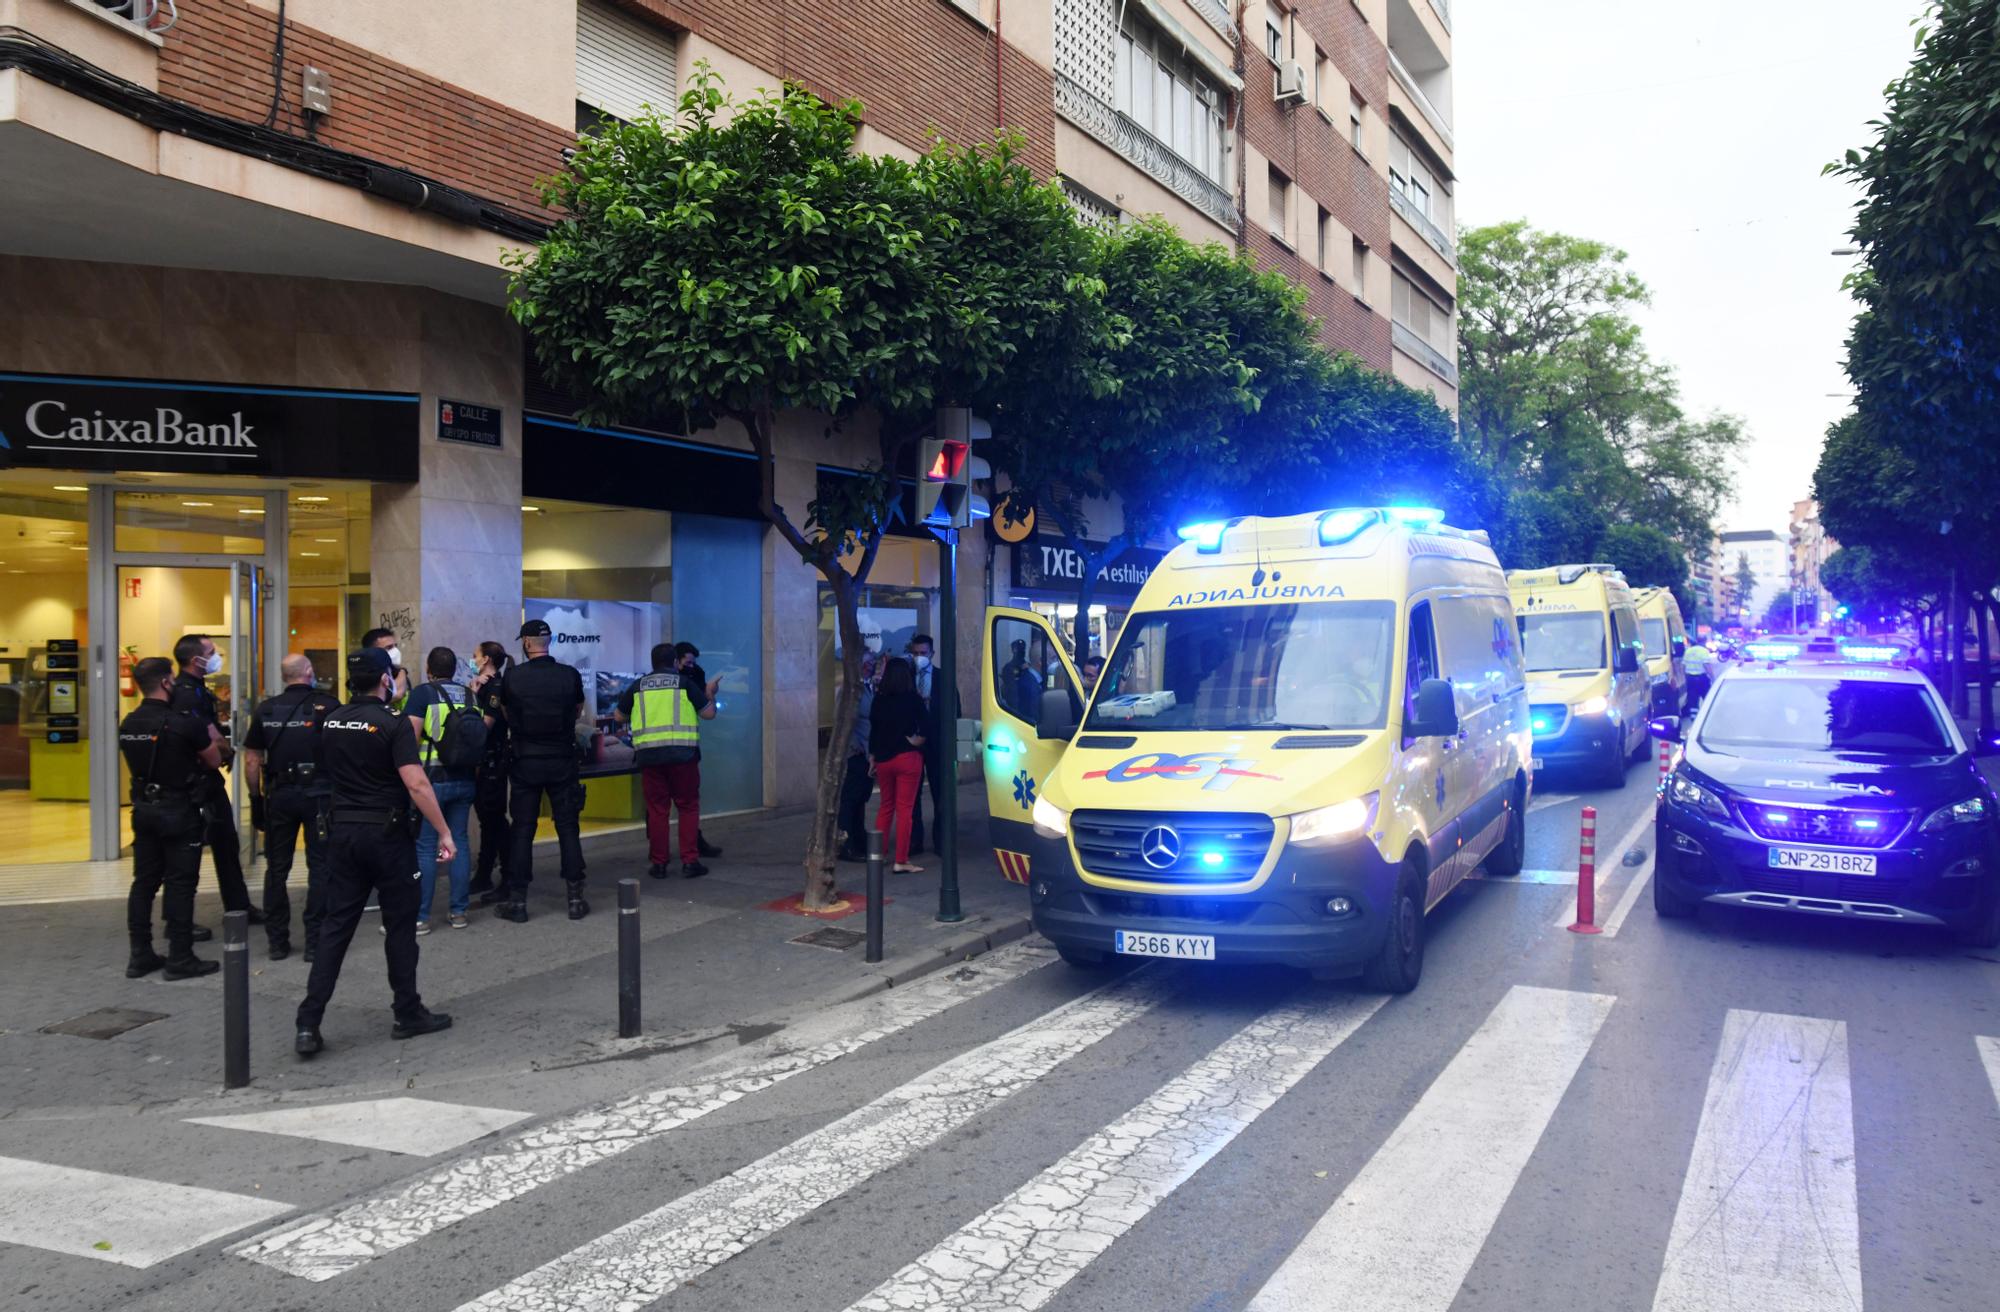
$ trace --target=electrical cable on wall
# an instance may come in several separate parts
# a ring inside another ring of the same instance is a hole
[[[286,0],[279,0],[277,14],[277,24],[272,67],[273,94],[262,126],[273,129],[282,101],[283,71],[286,25]]]

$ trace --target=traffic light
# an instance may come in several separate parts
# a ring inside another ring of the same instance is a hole
[[[917,486],[917,517],[919,523],[941,527],[963,526],[968,522],[970,494],[969,481],[971,466],[970,443],[956,439],[927,439],[922,443],[920,476]]]

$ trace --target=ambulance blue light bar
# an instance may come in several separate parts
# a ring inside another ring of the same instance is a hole
[[[1745,645],[1745,649],[1753,659],[1776,662],[1791,660],[1800,654],[1801,648],[1798,644],[1777,642],[1752,642]]]
[[[1421,531],[1429,531],[1439,526],[1444,521],[1444,511],[1435,508],[1403,506],[1391,506],[1386,509],[1386,513],[1393,522]]]
[[[1843,658],[1859,662],[1880,663],[1890,663],[1896,661],[1902,654],[1900,649],[1893,646],[1854,644],[1844,644],[1840,649]]]
[[[1334,546],[1349,542],[1377,520],[1377,512],[1371,509],[1340,509],[1326,512],[1319,518],[1317,528],[1318,540],[1322,546]]]
[[[1209,521],[1182,526],[1177,532],[1181,540],[1193,543],[1199,552],[1210,553],[1219,551],[1223,537],[1231,521]]]

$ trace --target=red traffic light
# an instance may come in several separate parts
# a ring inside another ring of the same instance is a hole
[[[923,475],[923,481],[935,483],[962,483],[966,481],[967,463],[970,457],[970,443],[958,440],[944,440],[929,444],[932,449],[931,460]]]

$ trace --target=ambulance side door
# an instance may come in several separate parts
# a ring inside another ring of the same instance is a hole
[[[986,613],[981,682],[982,767],[996,861],[1003,878],[1023,884],[1027,881],[1031,810],[1043,784],[1052,775],[1084,710],[1077,674],[1048,620],[1032,611],[991,607]],[[1071,732],[1058,732],[1063,723]]]

